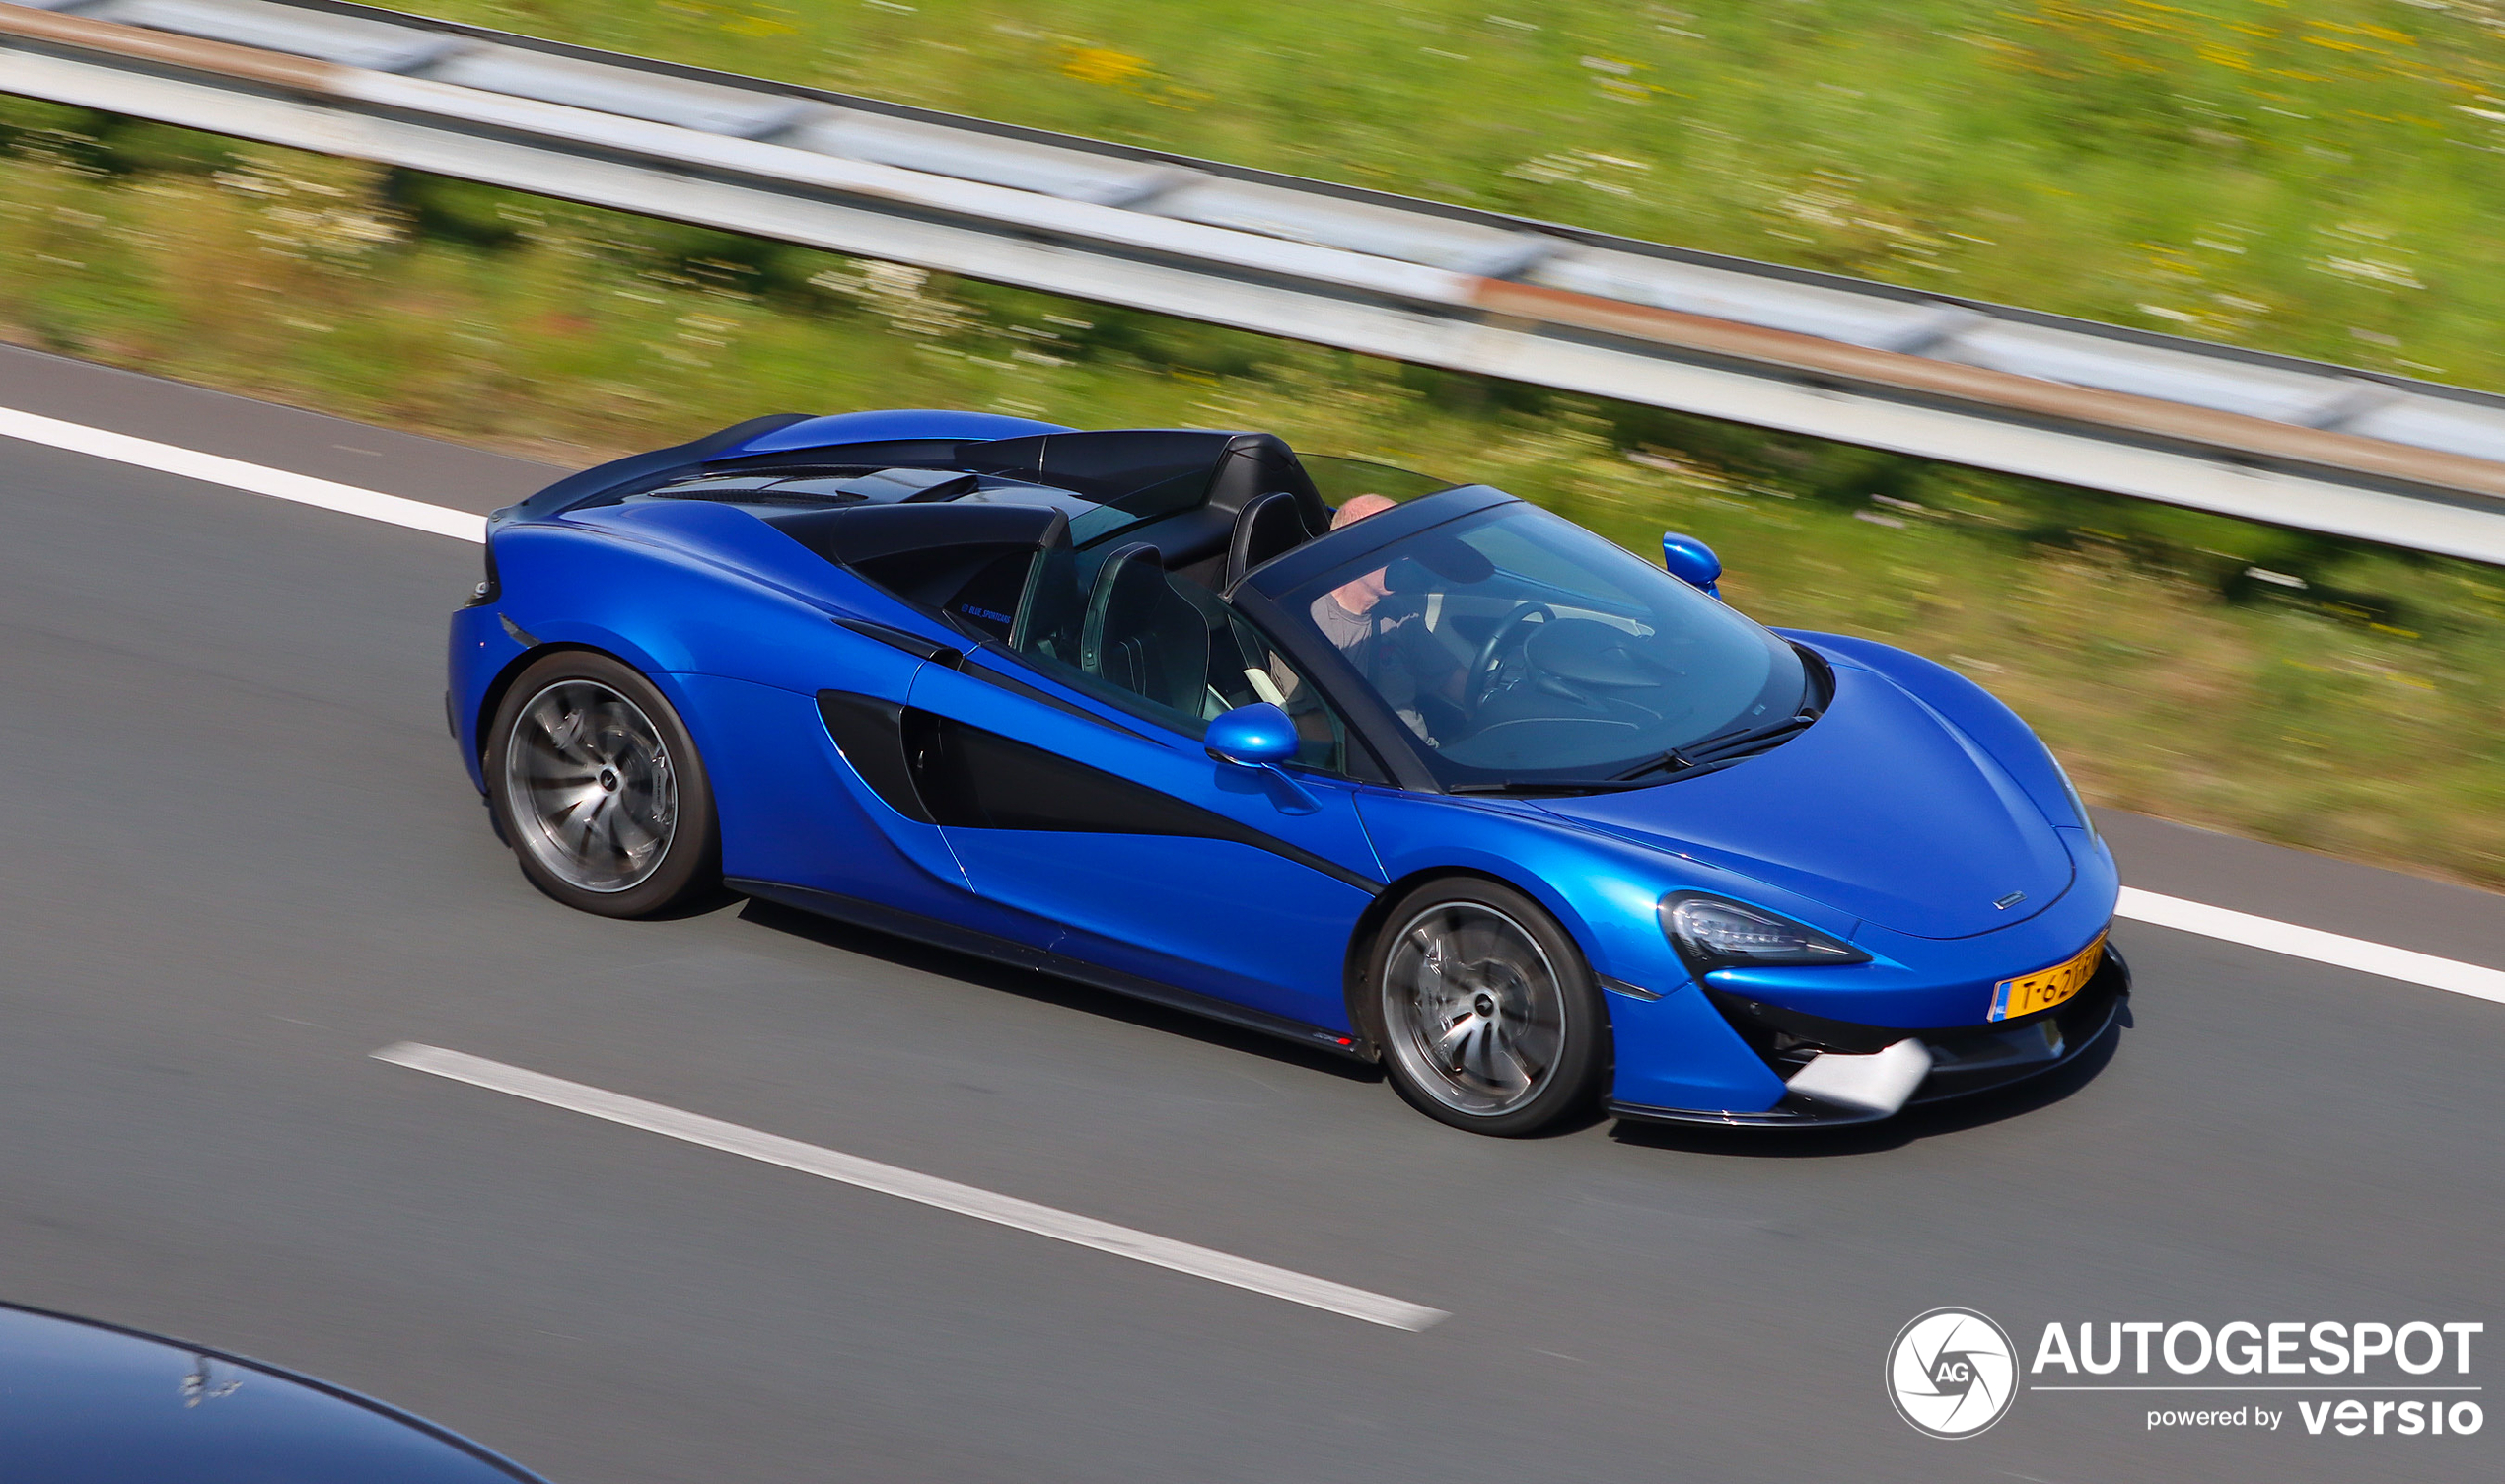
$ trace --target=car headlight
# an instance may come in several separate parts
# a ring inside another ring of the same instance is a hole
[[[1765,910],[1701,893],[1674,892],[1661,899],[1657,912],[1664,933],[1690,970],[1700,977],[1712,969],[1765,965],[1852,964],[1870,961],[1869,954],[1825,933]]]

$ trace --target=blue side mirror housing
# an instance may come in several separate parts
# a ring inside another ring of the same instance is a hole
[[[1724,570],[1720,558],[1701,540],[1677,532],[1665,532],[1663,538],[1664,563],[1670,574],[1718,599],[1718,581]]]
[[[1205,750],[1216,760],[1263,768],[1293,759],[1300,749],[1300,740],[1293,721],[1281,707],[1265,702],[1256,702],[1229,710],[1209,723],[1204,738]]]

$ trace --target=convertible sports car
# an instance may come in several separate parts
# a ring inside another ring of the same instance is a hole
[[[573,475],[491,520],[485,580],[451,624],[448,724],[527,878],[559,902],[617,917],[655,914],[732,890],[1192,1009],[1373,1062],[1417,1109],[1463,1129],[1521,1136],[1586,1113],[1758,1126],[1856,1122],[2042,1073],[2099,1040],[2128,985],[2106,932],[2118,894],[2114,865],[2054,759],[2012,712],[1951,670],[1866,640],[1767,630],[1718,601],[1713,553],[1672,534],[1661,567],[1500,490],[1295,452],[1265,433],[1069,429],[966,411],[772,416]]]

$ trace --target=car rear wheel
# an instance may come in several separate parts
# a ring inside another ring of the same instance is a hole
[[[1372,955],[1363,1019],[1382,1051],[1387,1076],[1403,1098],[1433,1118],[1475,1132],[1512,1138],[1540,1133],[1584,1112],[1597,1096],[1609,1063],[1606,1013],[1587,963],[1573,942],[1539,905],[1509,887],[1474,878],[1429,883],[1405,895],[1388,915]]]
[[[560,651],[529,666],[508,690],[492,722],[486,768],[490,806],[501,836],[513,847],[525,875],[547,895],[581,910],[620,918],[648,917],[698,903],[720,892],[718,839],[713,805],[703,768],[681,721],[660,692],[637,671],[610,657],[587,651]]]

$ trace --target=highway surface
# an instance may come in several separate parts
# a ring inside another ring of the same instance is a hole
[[[1952,1444],[1917,1435],[1891,1410],[1881,1358],[1900,1325],[1934,1306],[1979,1307],[2031,1350],[2047,1321],[2484,1321],[2465,1383],[2483,1385],[2505,1341],[2505,1006],[2149,926],[2120,925],[2140,989],[2116,1042],[2049,1087],[1861,1132],[1772,1138],[1654,1131],[1605,1122],[1542,1142],[1477,1140],[1419,1118],[1360,1069],[1085,989],[753,905],[645,925],[570,914],[525,885],[462,775],[439,711],[444,615],[476,578],[477,546],[22,442],[0,449],[0,1296],[219,1344],[378,1394],[463,1431],[566,1484],[851,1480],[1053,1481],[2469,1480],[2500,1477],[2500,1423],[2470,1438],[2309,1436],[2302,1428],[2148,1430],[2144,1395],[2026,1392],[1991,1432]],[[400,1040],[449,1048],[1449,1311],[1422,1333],[1382,1326],[373,1060]],[[481,512],[547,478],[538,466],[20,352],[0,353],[0,403]],[[2106,818],[2135,885],[2505,968],[2499,898],[2120,815]]]

